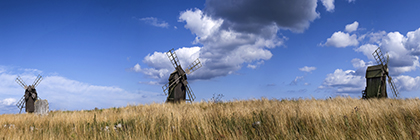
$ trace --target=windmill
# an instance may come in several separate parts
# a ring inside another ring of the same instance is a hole
[[[182,100],[190,101],[190,102],[194,101],[195,97],[195,96],[192,90],[187,81],[187,74],[190,74],[200,68],[202,65],[198,58],[184,70],[182,68],[174,49],[172,49],[167,52],[166,53],[171,62],[175,69],[170,75],[168,80],[169,82],[162,87],[163,91],[164,91],[165,95],[168,95],[166,102],[179,102]],[[187,97],[188,94],[188,99]]]
[[[15,81],[23,88],[25,89],[25,93],[23,97],[18,101],[16,105],[20,110],[19,114],[20,113],[24,107],[26,112],[31,113],[35,111],[35,104],[34,106],[35,101],[37,101],[39,97],[38,96],[35,88],[37,87],[42,80],[43,79],[41,75],[38,75],[38,76],[35,80],[32,85],[27,86],[23,80],[22,80],[20,76],[17,77]]]
[[[372,53],[378,65],[370,66],[367,68],[366,73],[366,80],[367,85],[365,90],[363,91],[362,96],[364,99],[376,97],[377,98],[387,98],[386,78],[388,78],[388,83],[391,90],[394,96],[397,97],[399,93],[393,81],[391,76],[389,76],[389,72],[388,67],[389,58],[387,54],[386,60],[385,58],[381,51],[379,47]]]

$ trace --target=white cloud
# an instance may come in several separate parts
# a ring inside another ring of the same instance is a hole
[[[366,35],[369,37],[369,43],[373,43],[380,44],[381,39],[387,34],[385,31],[381,31],[377,32],[373,32]]]
[[[360,24],[356,21],[351,24],[346,25],[345,27],[345,31],[349,33],[350,33],[357,30],[359,25]]]
[[[397,77],[396,76],[395,81],[397,86],[400,91],[414,91],[420,89],[420,76],[414,77],[416,78],[405,75],[401,75]]]
[[[343,48],[349,46],[357,46],[359,43],[357,39],[357,35],[353,34],[353,35],[339,31],[337,32],[335,32],[331,37],[327,39],[327,41],[324,45],[328,46],[332,46],[340,48]]]
[[[140,72],[141,71],[141,67],[138,63],[131,69],[134,70],[136,72]]]
[[[398,32],[393,32],[387,33],[383,31],[378,32],[374,33],[370,33],[366,36],[369,38],[369,44],[365,44],[354,50],[362,53],[371,60],[376,61],[373,57],[372,53],[379,47],[381,48],[382,54],[386,57],[387,54],[389,57],[389,67],[391,75],[398,75],[405,72],[414,71],[420,66],[419,62],[419,58],[416,54],[417,49],[414,47],[416,42],[420,42],[420,38],[417,38],[415,34],[420,31],[418,28],[416,31],[408,32],[406,37]]]
[[[262,60],[258,62],[257,62],[254,64],[248,64],[247,68],[255,69],[259,67],[259,66],[264,64],[264,61]]]
[[[175,50],[183,68],[187,66],[198,57],[204,66],[189,76],[189,79],[208,79],[221,76],[225,76],[233,73],[242,68],[243,64],[248,67],[253,69],[264,63],[264,60],[268,60],[272,57],[272,53],[267,49],[270,49],[283,44],[283,38],[279,38],[277,35],[278,27],[274,24],[268,25],[260,29],[262,33],[245,33],[232,30],[226,30],[222,29],[223,19],[213,19],[212,17],[205,15],[200,9],[196,9],[192,10],[188,10],[181,13],[179,19],[180,22],[186,22],[185,28],[189,29],[196,37],[194,43],[204,45],[201,47],[186,47]],[[172,65],[164,52],[155,52],[146,56],[143,61],[149,68],[142,67],[140,71],[141,72],[146,75],[162,84],[166,82],[169,75],[174,69]],[[132,69],[136,69],[134,66]]]
[[[157,18],[153,17],[147,17],[138,19],[140,21],[144,21],[144,22],[153,26],[164,28],[168,28],[169,26],[169,24],[167,22],[158,20]]]
[[[328,12],[333,12],[335,8],[334,1],[335,0],[321,0],[323,5],[326,9]]]
[[[356,71],[352,70],[348,70],[344,71],[341,69],[336,69],[333,73],[327,74],[327,76],[324,80],[321,86],[317,87],[320,89],[326,89],[333,90],[333,92],[342,94],[344,93],[348,94],[353,93],[361,93],[365,86],[365,80],[364,76],[363,76],[356,74]]]
[[[418,30],[408,32],[406,36],[407,38],[404,42],[404,44],[407,50],[411,52],[412,55],[416,55],[419,56],[420,54],[420,28],[416,29]]]
[[[378,47],[377,45],[369,44],[365,44],[361,46],[358,48],[354,50],[357,52],[361,52],[370,59],[373,60],[374,60],[374,58],[372,54]]]
[[[255,65],[248,64],[247,68],[256,69],[258,67]]]
[[[351,62],[354,68],[361,68],[366,67],[366,63],[364,61],[357,58],[355,58],[351,60]]]
[[[14,98],[5,98],[7,99],[0,100],[0,104],[7,106],[14,105],[15,104],[17,100]]]
[[[316,67],[311,67],[305,66],[301,68],[298,69],[301,71],[308,72],[312,72],[310,71],[316,70]]]

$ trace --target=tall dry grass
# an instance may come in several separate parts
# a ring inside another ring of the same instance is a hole
[[[55,111],[46,116],[39,116],[32,114],[8,114],[0,116],[0,139],[208,139],[212,140],[217,139],[420,139],[420,99],[380,99],[364,100],[349,98],[336,98],[328,100],[303,99],[299,100],[271,100],[265,99],[227,102],[223,103],[213,103],[209,102],[173,104],[156,104],[132,106],[99,110],[83,111]]]

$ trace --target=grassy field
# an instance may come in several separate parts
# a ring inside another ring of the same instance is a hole
[[[305,99],[297,100],[277,100],[261,99],[216,103],[208,102],[173,104],[157,104],[143,105],[85,111],[55,111],[46,116],[40,116],[32,114],[8,114],[0,116],[0,139],[197,139],[293,139],[420,139],[420,99],[381,99],[363,100],[351,98],[335,98],[326,100]]]

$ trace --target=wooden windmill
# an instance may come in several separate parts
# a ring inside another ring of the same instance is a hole
[[[38,76],[35,80],[32,85],[27,86],[23,80],[22,80],[20,76],[17,77],[15,81],[23,88],[25,89],[25,93],[23,97],[18,101],[16,105],[20,110],[19,114],[20,112],[21,114],[22,109],[25,108],[25,112],[31,113],[35,111],[35,106],[34,104],[38,99],[39,98],[35,88],[37,87],[42,80],[43,79],[41,75],[38,75]]]
[[[388,67],[389,57],[387,56],[385,60],[385,58],[381,51],[379,47],[372,53],[378,65],[370,66],[367,68],[366,75],[366,80],[367,85],[365,90],[364,90],[362,94],[362,98],[366,99],[369,98],[386,98],[388,97],[387,93],[386,82],[387,81],[394,96],[397,97],[399,93],[393,81],[391,76],[389,76],[389,72]],[[388,80],[385,79],[388,78]]]
[[[164,91],[165,95],[168,95],[166,102],[178,102],[183,101],[183,100],[192,102],[195,98],[195,96],[192,90],[187,81],[187,74],[190,74],[200,68],[202,65],[198,58],[184,70],[182,68],[174,49],[172,49],[167,52],[166,53],[171,62],[175,69],[170,75],[169,79],[168,80],[169,82],[162,87],[163,91]]]

